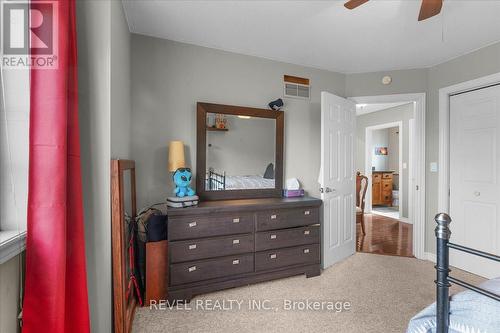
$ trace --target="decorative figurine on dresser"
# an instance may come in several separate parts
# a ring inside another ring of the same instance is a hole
[[[195,195],[195,191],[190,186],[192,178],[191,169],[185,166],[184,145],[182,141],[172,141],[169,143],[169,147],[168,170],[172,173],[172,177],[175,187],[174,191],[175,197],[167,197],[167,205],[170,207],[189,207],[198,204],[199,197]]]
[[[302,274],[311,277],[320,275],[320,212],[321,200],[307,197],[282,198],[283,180],[283,165],[284,113],[280,111],[203,103],[197,103],[197,150],[196,185],[200,201],[197,206],[182,208],[168,208],[169,265],[170,271],[168,294],[169,299],[190,301],[193,296],[217,290]],[[226,117],[228,131],[208,131],[207,117],[213,117],[222,114]],[[270,162],[275,166],[274,175],[263,177]]]

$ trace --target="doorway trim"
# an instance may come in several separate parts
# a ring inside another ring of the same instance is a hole
[[[401,204],[403,200],[403,189],[404,187],[401,181],[402,176],[403,150],[403,122],[401,121],[392,122],[366,127],[365,132],[365,176],[372,180],[372,167],[373,151],[372,147],[373,131],[397,127],[399,132],[398,145],[399,145],[398,152],[398,162],[399,192],[399,199]],[[368,181],[366,203],[367,212],[373,213],[372,198],[372,183]],[[403,217],[402,219],[402,205],[400,204],[399,207],[399,212],[400,220],[405,222]]]
[[[415,179],[414,184],[416,188],[415,194],[413,197],[414,201],[413,218],[413,253],[416,258],[421,259],[426,259],[425,250],[425,175],[426,168],[425,153],[425,125],[426,97],[426,93],[412,93],[408,94],[399,94],[372,96],[349,97],[349,99],[358,104],[395,103],[396,102],[415,102],[415,132],[415,153],[413,157],[414,161],[414,171]]]
[[[438,183],[438,212],[449,213],[449,200],[450,182],[449,178],[450,168],[449,160],[450,138],[450,97],[456,94],[478,89],[485,88],[492,85],[500,84],[500,72],[494,74],[463,82],[450,86],[439,89],[439,138]]]

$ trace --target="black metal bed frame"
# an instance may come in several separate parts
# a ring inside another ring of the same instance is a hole
[[[450,216],[445,213],[440,213],[435,216],[435,221],[437,225],[435,229],[435,233],[437,241],[437,263],[435,267],[437,275],[436,284],[436,289],[437,299],[436,303],[437,309],[436,315],[437,329],[436,333],[448,333],[449,323],[449,308],[450,304],[449,293],[449,287],[453,283],[491,298],[500,302],[500,295],[492,293],[484,289],[470,284],[464,281],[455,278],[449,275],[451,271],[449,267],[449,248],[464,252],[484,258],[500,262],[500,256],[488,253],[463,246],[449,242],[451,234],[449,227],[451,220]]]
[[[211,190],[225,190],[226,184],[226,176],[224,171],[222,174],[216,172],[212,169],[209,169],[206,175],[206,189]]]

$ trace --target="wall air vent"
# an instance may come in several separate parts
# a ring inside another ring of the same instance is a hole
[[[297,76],[284,75],[284,97],[298,98],[303,99],[310,99],[310,80],[306,78],[296,77]]]

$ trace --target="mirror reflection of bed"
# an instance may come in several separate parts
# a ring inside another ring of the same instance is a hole
[[[276,145],[275,147],[276,129],[274,119],[232,115],[228,114],[224,115],[211,113],[207,113],[206,156],[206,166],[205,189],[211,191],[257,189],[275,189],[275,177],[274,172]]]

